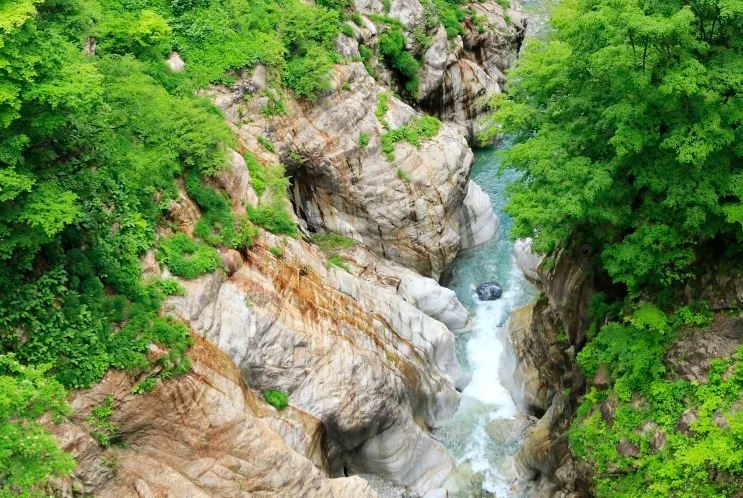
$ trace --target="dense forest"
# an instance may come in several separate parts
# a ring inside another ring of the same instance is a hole
[[[174,279],[143,279],[140,259],[151,247],[176,276],[191,278],[220,267],[217,247],[249,248],[258,226],[279,234],[297,235],[284,206],[286,178],[253,177],[276,191],[275,201],[234,216],[223,194],[209,184],[235,140],[219,111],[197,91],[212,83],[230,86],[242,71],[259,63],[269,68],[271,83],[310,103],[329,87],[328,71],[341,61],[332,44],[353,14],[349,0],[138,0],[0,0],[0,439],[0,496],[43,496],[45,479],[73,471],[74,461],[37,422],[45,412],[58,419],[69,413],[66,393],[96,384],[111,367],[140,374],[137,392],[146,393],[156,381],[188,371],[189,328],[159,312],[165,296],[184,292]],[[577,358],[589,379],[611,364],[609,389],[589,388],[569,436],[573,453],[594,465],[598,496],[731,496],[743,487],[743,410],[733,408],[743,389],[743,356],[714,364],[706,384],[674,379],[662,364],[666,349],[682,328],[709,326],[714,313],[686,293],[704,273],[738,271],[743,233],[743,0],[563,0],[551,17],[555,30],[546,41],[528,43],[504,93],[493,102],[499,110],[490,129],[515,141],[503,163],[524,173],[512,190],[509,210],[515,221],[514,237],[533,237],[535,250],[547,254],[545,266],[558,248],[592,254],[603,289],[593,297],[588,341]],[[416,95],[419,61],[407,51],[400,26],[387,18],[388,29],[380,38],[379,54],[397,74],[407,95]],[[179,181],[204,212],[193,239],[183,234],[157,235]],[[429,23],[443,25],[450,38],[462,33],[463,8],[455,0],[433,0]],[[649,421],[668,432],[668,441],[663,451],[649,452],[650,438],[637,429]],[[699,417],[693,432],[680,434],[673,429],[680,415],[692,407]],[[597,407],[609,398],[616,400],[615,420],[607,424]],[[175,49],[187,63],[184,72],[173,72],[164,62]],[[640,457],[621,456],[616,445],[624,439],[640,447]],[[147,355],[152,342],[169,351],[155,361]],[[100,443],[107,441],[104,406],[100,406]]]
[[[573,454],[594,466],[597,496],[668,497],[737,496],[743,488],[743,413],[738,405],[743,391],[743,349],[734,359],[713,361],[707,384],[678,379],[664,366],[664,355],[682,327],[709,327],[714,318],[706,304],[695,300],[698,282],[706,273],[723,274],[740,271],[743,231],[743,3],[738,0],[649,0],[563,0],[552,14],[554,32],[546,42],[531,42],[510,77],[507,95],[495,99],[500,111],[490,132],[507,133],[517,142],[506,154],[504,165],[523,171],[522,180],[513,186],[508,210],[515,218],[514,237],[532,237],[536,250],[552,255],[557,247],[593,256],[603,291],[593,295],[588,342],[577,357],[589,380],[608,366],[610,389],[589,389],[569,436]],[[698,417],[691,431],[678,430],[677,420],[686,412]],[[599,412],[602,405],[614,409],[613,420]],[[652,437],[661,432],[668,437],[663,445]]]

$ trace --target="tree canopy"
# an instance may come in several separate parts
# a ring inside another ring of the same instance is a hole
[[[563,0],[552,16],[555,31],[545,42],[531,40],[516,68],[510,72],[506,96],[495,100],[500,109],[490,133],[504,133],[516,142],[506,154],[504,165],[524,172],[521,182],[514,186],[508,210],[515,218],[514,237],[534,237],[534,249],[548,253],[559,244],[579,243],[594,248],[612,280],[626,285],[631,295],[686,282],[709,261],[731,260],[740,255],[743,232],[743,1],[739,0]]]

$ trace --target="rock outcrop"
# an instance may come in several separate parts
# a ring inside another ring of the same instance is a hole
[[[324,444],[332,475],[337,476],[347,472],[373,472],[395,482],[426,490],[443,481],[452,463],[445,449],[428,435],[427,428],[437,426],[455,410],[459,400],[453,385],[460,372],[453,350],[453,335],[447,328],[400,298],[397,294],[334,267],[326,269],[320,252],[299,240],[282,240],[266,234],[247,255],[246,263],[225,281],[216,273],[183,283],[187,295],[168,299],[171,311],[230,355],[250,387],[261,390],[277,388],[290,393],[290,404],[318,418],[325,428]],[[281,244],[283,255],[277,258],[266,249]]]
[[[552,496],[559,490],[560,496],[571,497],[587,496],[590,479],[590,467],[573,459],[568,448],[566,435],[577,405],[577,398],[584,389],[585,382],[575,359],[575,353],[584,344],[587,325],[587,308],[593,288],[590,258],[570,256],[561,252],[555,256],[556,262],[548,271],[543,265],[539,268],[537,278],[545,295],[536,302],[514,311],[509,326],[510,343],[517,358],[517,367],[510,388],[521,394],[525,412],[538,416],[539,420],[527,433],[516,455],[515,462],[520,475],[523,479],[536,481],[534,496]]]
[[[518,6],[506,7],[494,1],[462,4],[461,9],[468,13],[464,25],[464,34],[449,38],[443,26],[430,24],[431,5],[417,0],[395,0],[391,2],[389,12],[385,12],[383,2],[375,0],[356,0],[354,8],[363,15],[362,26],[354,26],[357,44],[375,48],[378,42],[377,35],[387,29],[384,22],[375,24],[368,16],[387,16],[401,23],[406,33],[407,49],[420,56],[422,64],[417,76],[418,84],[415,98],[426,111],[461,128],[471,142],[476,141],[479,119],[489,111],[488,103],[494,94],[500,93],[505,82],[504,72],[514,61],[526,31],[526,18]],[[378,59],[371,62],[378,79],[391,88],[404,91],[392,72]],[[341,52],[353,57],[355,52],[350,48]],[[350,40],[341,45],[348,46]]]
[[[110,371],[101,382],[90,389],[76,392],[70,401],[75,414],[62,424],[50,426],[59,439],[62,447],[77,459],[77,467],[72,476],[57,483],[60,496],[80,495],[123,498],[143,498],[159,496],[209,497],[214,496],[250,496],[259,497],[294,496],[325,498],[372,498],[376,496],[366,481],[357,477],[329,479],[321,446],[323,428],[317,419],[292,407],[279,413],[245,385],[237,369],[229,358],[207,341],[195,335],[195,344],[189,352],[192,368],[188,374],[166,381],[159,381],[150,394],[133,394],[134,379],[122,371]],[[113,444],[106,449],[92,437],[98,429],[90,411],[109,400],[113,411],[108,420]]]
[[[382,150],[382,138],[387,131],[402,127],[421,117],[414,109],[391,95],[369,76],[360,62],[334,68],[332,76],[332,90],[313,105],[296,102],[285,95],[283,102],[285,113],[277,116],[262,116],[261,111],[267,103],[261,93],[253,93],[255,76],[247,77],[230,90],[214,87],[209,92],[224,111],[245,147],[251,150],[260,150],[259,139],[270,142],[293,177],[294,206],[309,231],[327,230],[338,233],[363,243],[379,255],[427,276],[436,279],[462,246],[471,247],[489,240],[497,233],[497,223],[484,193],[468,179],[473,156],[460,130],[443,123],[437,135],[417,147],[405,141],[395,142],[392,161]],[[385,99],[387,110],[378,116],[374,113],[381,99]],[[277,157],[265,152],[268,160],[278,161]],[[249,122],[240,119],[246,115],[255,117]],[[360,145],[361,137],[365,137],[365,146]]]

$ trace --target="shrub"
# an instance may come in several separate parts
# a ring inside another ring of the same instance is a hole
[[[110,446],[111,440],[116,434],[118,427],[109,421],[113,413],[113,395],[108,395],[101,404],[92,408],[90,416],[86,418],[86,422],[92,427],[91,435],[101,446],[106,447]]]
[[[164,295],[171,296],[181,296],[185,295],[185,290],[181,284],[176,280],[171,278],[161,279],[159,283],[160,288]]]
[[[274,153],[276,152],[275,146],[265,137],[263,136],[258,136],[257,140],[258,142],[266,151]]]
[[[332,57],[328,50],[316,45],[310,45],[305,55],[295,57],[287,63],[282,78],[283,83],[294,91],[297,96],[312,101],[316,100],[319,94],[330,89],[330,81],[328,73],[334,64]]]
[[[177,233],[172,236],[161,240],[158,252],[158,260],[167,266],[174,275],[188,279],[192,279],[206,273],[214,271],[221,266],[221,260],[216,250],[201,242],[194,241],[183,233]]]
[[[385,118],[386,113],[389,109],[389,105],[388,101],[389,95],[386,93],[380,93],[377,97],[377,104],[375,110],[375,115],[384,128],[388,130],[389,126]]]
[[[156,387],[157,379],[153,377],[150,377],[140,382],[133,386],[131,390],[132,394],[146,394],[152,391]]]
[[[396,176],[402,181],[407,183],[411,181],[410,177],[404,170],[399,167],[396,170]]]
[[[415,119],[406,125],[394,130],[390,130],[383,134],[381,138],[381,147],[384,154],[388,161],[394,161],[394,147],[397,142],[404,140],[419,148],[423,140],[433,138],[438,134],[441,123],[437,118],[430,116],[425,116]]]
[[[65,391],[62,385],[45,372],[49,369],[25,366],[18,362],[13,354],[0,354],[0,452],[0,467],[2,475],[0,482],[0,496],[36,496],[31,490],[45,484],[50,476],[65,476],[74,469],[75,463],[73,457],[58,448],[56,440],[37,423],[37,419],[46,412],[50,413],[53,420],[57,422],[70,411],[65,401]]]
[[[284,390],[270,389],[263,392],[263,397],[267,403],[268,403],[278,410],[280,411],[286,408],[289,404],[288,394]]]
[[[379,36],[379,50],[383,57],[390,65],[394,69],[402,76],[405,83],[406,89],[409,93],[414,94],[417,89],[417,74],[421,64],[405,48],[405,39],[402,30],[399,26],[393,26]]]
[[[248,216],[251,222],[275,234],[283,234],[293,236],[297,235],[296,225],[285,209],[283,199],[277,199],[267,204],[263,204],[257,207],[248,206]]]
[[[284,253],[282,247],[272,246],[270,247],[269,248],[269,252],[273,255],[278,258],[282,258]]]
[[[368,145],[369,141],[369,137],[368,133],[362,132],[359,135],[358,143],[361,148],[365,148]]]
[[[232,207],[225,195],[214,188],[206,185],[196,174],[190,173],[186,179],[186,190],[203,211],[203,215],[198,221],[194,231],[195,235],[212,246],[224,246],[236,249],[241,249],[250,246],[256,233],[254,228],[248,222],[246,218],[235,216],[232,211]]]

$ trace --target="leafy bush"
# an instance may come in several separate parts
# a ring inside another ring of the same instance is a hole
[[[379,49],[380,53],[389,64],[394,69],[403,77],[407,91],[412,94],[416,92],[418,83],[417,76],[420,64],[405,48],[405,39],[402,30],[399,26],[392,26],[388,30],[383,32],[379,37]]]
[[[289,404],[288,395],[285,391],[273,389],[270,389],[263,392],[263,396],[266,402],[267,402],[278,410],[280,411],[286,408]]]
[[[49,412],[57,422],[70,411],[66,403],[64,387],[52,377],[47,375],[44,368],[24,366],[11,354],[0,354],[0,447],[0,475],[0,496],[33,496],[32,490],[44,485],[49,477],[54,476],[62,477],[72,471],[75,465],[73,457],[58,448],[56,440],[43,429],[36,421],[44,412]]]
[[[645,303],[636,306],[634,313],[624,320],[627,325],[609,323],[603,326],[578,355],[578,360],[589,379],[601,366],[611,369],[611,386],[603,392],[592,387],[584,398],[569,434],[570,447],[575,456],[593,464],[596,475],[596,495],[600,497],[621,496],[666,497],[729,496],[743,477],[743,450],[740,443],[743,432],[743,411],[733,405],[743,391],[743,347],[732,361],[712,360],[707,384],[667,378],[663,359],[667,346],[673,341],[675,328],[692,324],[709,323],[708,315],[691,311],[689,307],[680,308],[671,318],[653,305]],[[693,410],[698,418],[688,433],[676,432],[676,424],[683,413]],[[622,456],[617,449],[621,441],[628,441],[640,448],[637,456]],[[606,421],[599,407],[605,402],[615,405],[613,418]],[[662,432],[666,441],[664,448],[654,447],[653,436]],[[714,479],[715,475],[726,475],[726,479]]]
[[[86,422],[92,427],[91,435],[101,446],[106,447],[110,446],[112,437],[114,438],[118,429],[116,425],[110,422],[110,419],[113,414],[113,395],[108,395],[101,404],[92,408],[90,416],[86,418]]]
[[[398,167],[396,170],[396,176],[402,181],[407,183],[411,181],[411,179],[409,175],[402,168]]]
[[[276,152],[275,146],[265,137],[261,135],[257,139],[258,143],[267,151],[272,153]]]
[[[168,267],[173,274],[188,279],[192,279],[204,274],[214,271],[221,266],[221,260],[216,250],[201,242],[197,242],[182,233],[177,233],[161,240],[157,256],[159,261]]]
[[[133,386],[131,390],[132,394],[146,394],[154,390],[157,383],[157,379],[153,377],[149,377]]]
[[[368,133],[362,132],[359,134],[358,143],[360,148],[364,148],[368,145],[369,141],[369,137]]]
[[[335,254],[330,256],[327,262],[327,267],[329,268],[333,266],[337,267],[347,272],[350,272],[350,268],[343,261],[341,255]]]
[[[444,26],[448,38],[453,38],[458,35],[465,35],[464,28],[462,23],[465,18],[465,14],[456,1],[444,0],[433,0],[438,14],[438,21]]]
[[[169,296],[181,296],[185,295],[185,290],[181,284],[177,280],[170,278],[160,280],[159,285],[160,285],[160,289],[164,295]]]
[[[266,204],[262,204],[256,208],[251,206],[247,207],[249,220],[256,225],[260,226],[272,233],[277,234],[281,234],[293,236],[297,235],[297,230],[293,220],[286,210],[282,199],[278,199]]]
[[[248,222],[246,218],[237,217],[233,214],[231,205],[224,194],[207,185],[196,174],[190,173],[186,178],[186,189],[189,195],[198,205],[202,209],[203,213],[194,230],[194,234],[212,246],[224,246],[236,249],[241,249],[252,245],[253,238],[256,234],[255,229]]]
[[[381,136],[381,147],[384,154],[388,161],[394,161],[394,148],[396,143],[403,140],[419,148],[423,140],[435,137],[438,133],[441,123],[437,118],[430,116],[425,116],[415,119],[406,125],[396,129],[388,131]]]
[[[499,97],[492,103],[500,108],[490,132],[510,135],[516,144],[505,155],[504,166],[524,173],[511,192],[508,211],[515,217],[512,237],[534,237],[534,249],[542,253],[570,243],[592,247],[612,281],[624,285],[633,296],[678,289],[720,261],[740,261],[743,232],[743,196],[738,165],[743,155],[735,113],[728,105],[728,96],[737,93],[737,84],[727,77],[727,69],[743,62],[743,50],[738,42],[743,36],[743,12],[725,13],[724,2],[693,0],[687,4],[597,1],[588,3],[564,2],[551,15],[556,31],[547,41],[529,44],[508,79],[507,98]],[[703,26],[720,26],[712,32]]]

